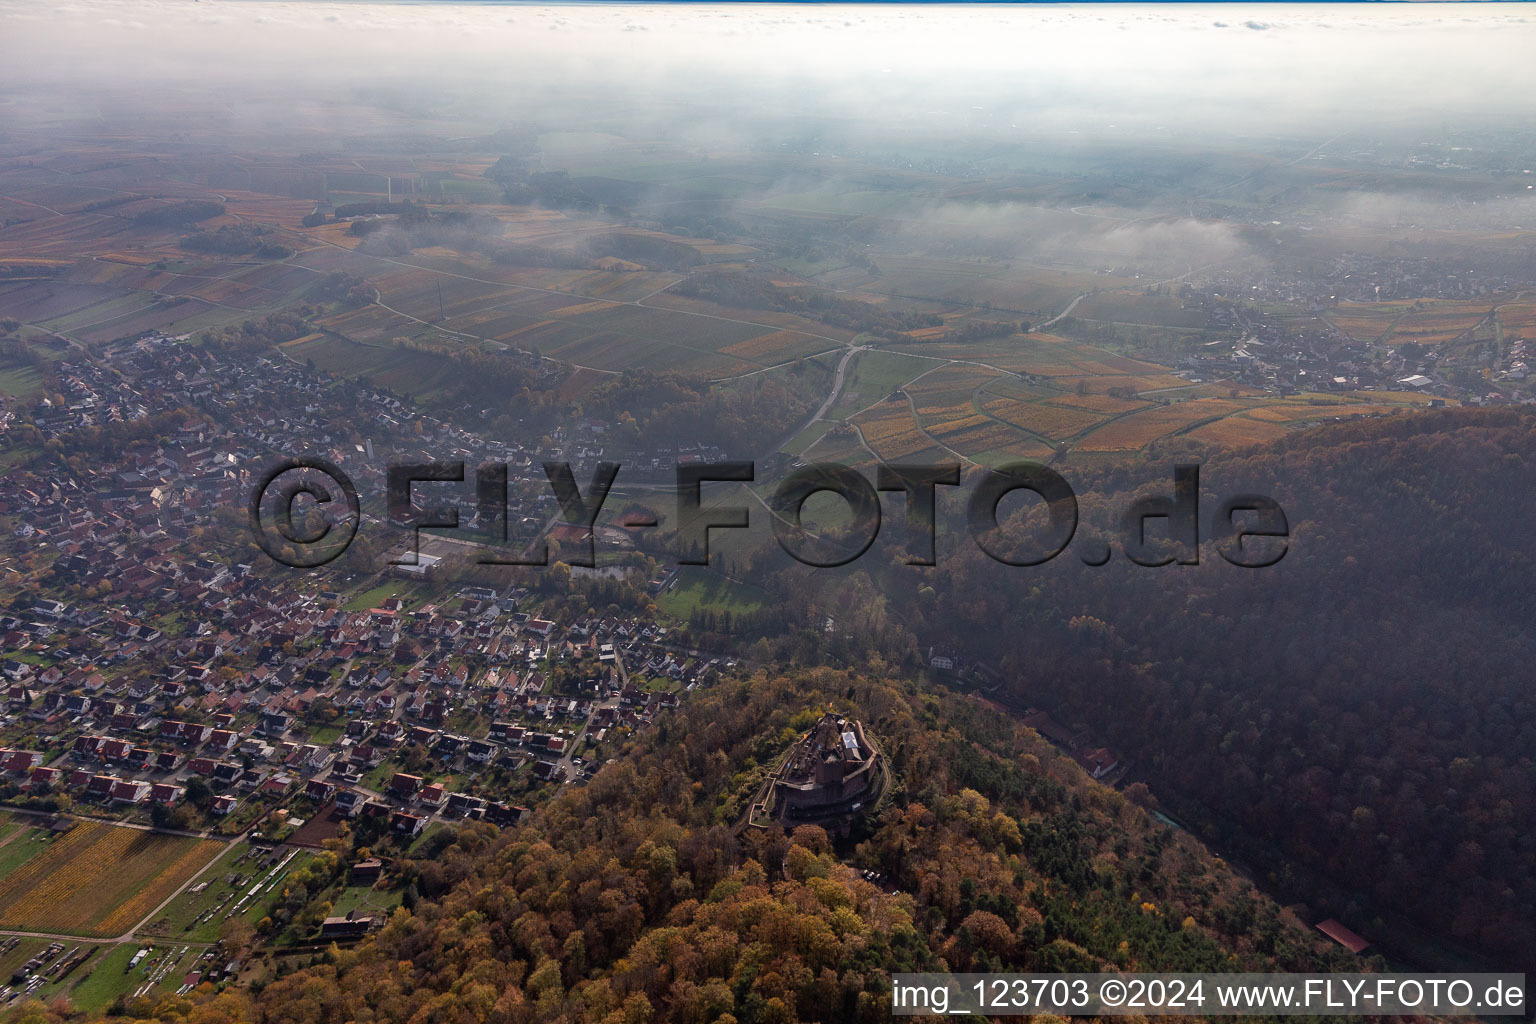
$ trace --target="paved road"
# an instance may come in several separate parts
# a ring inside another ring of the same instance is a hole
[[[99,822],[117,827],[197,839],[211,839],[223,841],[232,841],[230,837],[219,835],[206,831],[195,831],[161,828],[144,824],[99,817],[70,811],[67,816],[78,820]],[[23,814],[38,817],[52,818],[57,816],[55,812],[47,812],[17,807],[6,807],[5,810],[13,814]]]
[[[1033,331],[1040,331],[1051,326],[1070,315],[1083,298],[1087,297],[1088,293],[1082,293],[1073,298],[1069,304],[1059,313],[1050,319],[1034,327]]]

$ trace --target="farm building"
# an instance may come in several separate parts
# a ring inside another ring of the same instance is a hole
[[[364,936],[373,926],[375,918],[368,916],[355,916],[350,914],[343,917],[328,917],[322,923],[320,934],[322,938],[338,938]]]
[[[368,858],[353,865],[350,871],[350,884],[355,885],[375,885],[381,877],[383,864],[378,858]]]

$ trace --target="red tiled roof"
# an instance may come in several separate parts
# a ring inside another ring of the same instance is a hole
[[[1357,954],[1370,946],[1370,942],[1349,929],[1336,920],[1329,919],[1317,924],[1317,929],[1335,941]]]

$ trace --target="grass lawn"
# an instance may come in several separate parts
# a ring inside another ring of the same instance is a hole
[[[404,592],[406,588],[396,581],[386,581],[359,593],[344,604],[344,609],[351,611],[365,611],[379,606],[391,596],[407,597]]]
[[[21,829],[14,838],[0,847],[0,878],[4,878],[33,858],[47,849],[49,836],[46,831],[25,826],[13,819],[6,823],[8,833]]]
[[[0,371],[0,391],[14,398],[30,398],[42,391],[42,377],[36,368],[29,366],[23,367],[10,367]]]
[[[0,471],[4,471],[27,463],[41,454],[43,449],[39,446],[19,445],[9,445],[0,450]]]
[[[373,891],[371,886],[344,886],[331,899],[332,906],[331,915],[336,916],[343,916],[354,911],[361,910],[366,913],[371,907],[371,896]]]
[[[792,455],[800,455],[824,436],[834,425],[832,421],[823,419],[811,424],[784,445],[781,450]]]
[[[350,912],[357,911],[365,915],[382,915],[386,917],[400,904],[402,895],[401,890],[389,890],[372,888],[367,886],[345,886],[332,899],[332,916],[344,916]]]
[[[436,834],[450,827],[442,822],[434,822],[425,829],[411,844],[407,849],[407,856],[416,856]]]
[[[345,727],[341,724],[333,723],[328,725],[320,726],[313,729],[310,735],[310,742],[318,745],[327,746],[335,742],[342,734]]]
[[[815,260],[796,257],[784,257],[775,261],[776,265],[780,266],[792,273],[808,278],[847,266],[847,262],[840,257],[834,257]]]
[[[734,581],[703,566],[686,566],[681,569],[676,583],[658,598],[657,603],[667,613],[684,621],[701,608],[745,612],[759,610],[766,603],[766,594],[759,587]]]
[[[379,791],[383,791],[394,774],[404,770],[397,762],[387,759],[363,775],[359,785],[363,788]]]
[[[384,578],[371,587],[358,593],[344,605],[344,610],[368,610],[378,606],[391,596],[402,598],[407,611],[415,609],[425,604],[441,602],[450,596],[453,591],[434,581],[414,581]]]
[[[681,688],[681,682],[668,676],[658,676],[652,677],[648,676],[643,678],[640,684],[641,689],[650,692],[678,692]]]
[[[102,1011],[120,994],[142,983],[138,976],[126,974],[127,966],[133,955],[141,946],[135,942],[114,947],[105,953],[99,952],[76,972],[76,976],[88,971],[67,994],[77,1010],[93,1013]]]
[[[126,969],[134,954],[145,944],[127,943],[110,948],[109,952],[97,954],[76,972],[75,977],[89,970],[73,989],[65,992],[76,1010],[94,1014],[105,1010],[119,996],[130,994],[148,981],[146,971],[151,961],[168,954],[174,956],[182,948],[160,945],[132,973]],[[161,982],[159,988],[173,991],[182,984],[183,976],[190,970],[200,949],[193,947]]]

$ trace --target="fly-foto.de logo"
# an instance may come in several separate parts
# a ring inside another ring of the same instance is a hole
[[[882,529],[882,493],[902,505],[906,565],[935,566],[938,489],[961,486],[959,464],[880,465],[873,480],[843,464],[817,463],[798,468],[780,481],[766,503],[775,540],[792,559],[817,568],[852,563],[870,549]],[[1112,544],[1100,534],[1078,539],[1078,497],[1062,474],[1036,462],[1018,462],[983,471],[965,496],[965,530],[985,555],[1009,566],[1037,566],[1057,558],[1071,547],[1085,566],[1105,565],[1113,556]],[[320,458],[289,458],[268,469],[257,481],[248,504],[250,527],[258,545],[276,562],[312,569],[340,557],[357,535],[362,520],[358,492],[350,478],[335,465]],[[1129,501],[1118,517],[1118,540],[1125,557],[1139,566],[1199,565],[1202,522],[1199,465],[1181,464],[1174,468],[1171,492],[1139,496]],[[385,473],[387,523],[409,533],[410,551],[395,564],[415,565],[421,531],[462,531],[461,509],[468,501],[466,464],[460,460],[392,464]],[[711,530],[749,529],[753,510],[749,504],[724,505],[705,501],[705,490],[756,483],[756,469],[750,461],[676,466],[674,539],[680,564],[708,565]],[[1217,501],[1204,525],[1219,557],[1236,567],[1261,568],[1277,564],[1288,550],[1290,526],[1283,508],[1269,496],[1243,492]],[[547,535],[515,543],[510,536],[509,466],[485,462],[474,471],[472,503],[477,564],[544,567],[551,562]],[[595,528],[622,468],[620,463],[600,462],[583,491],[569,462],[544,462],[543,472],[568,538],[559,559],[572,566],[596,566]],[[1047,523],[1026,543],[1009,534],[998,513],[1005,498],[1022,492],[1042,501]],[[832,543],[810,532],[802,521],[806,502],[821,492],[834,495],[847,506],[849,520]],[[627,517],[628,529],[657,528],[655,517]],[[421,506],[417,499],[442,503]]]

